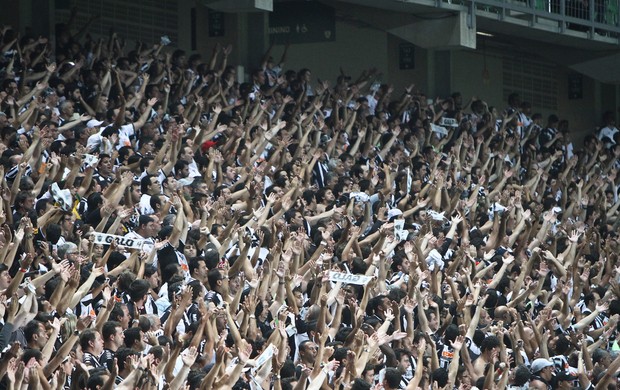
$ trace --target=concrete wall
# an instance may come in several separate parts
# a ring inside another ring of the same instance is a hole
[[[339,66],[343,67],[344,71],[355,79],[362,71],[371,67],[375,67],[384,75],[382,81],[389,81],[391,74],[388,64],[388,58],[395,55],[389,51],[388,38],[385,32],[367,28],[357,28],[348,24],[336,22],[336,41],[327,43],[313,43],[292,45],[289,49],[287,61],[284,68],[298,70],[306,67],[311,70],[313,82],[316,83],[316,78],[327,79],[333,86],[339,74]],[[273,56],[277,61],[285,46],[275,45],[273,52]]]
[[[418,90],[424,92],[428,91],[430,86],[429,81],[429,68],[428,64],[429,56],[429,51],[419,47],[415,47],[415,68],[410,70],[399,70],[399,45],[406,42],[397,37],[389,34],[388,33],[387,38],[388,45],[387,48],[388,52],[387,56],[388,64],[388,74],[386,81],[394,85],[398,97],[403,89],[413,82]]]
[[[613,110],[616,105],[615,100],[616,87],[612,86],[605,86],[583,75],[583,99],[573,100],[568,100],[568,77],[571,71],[566,68],[559,67],[556,78],[558,85],[558,109],[554,111],[533,107],[533,112],[541,112],[544,118],[551,114],[556,114],[562,119],[568,120],[572,137],[576,145],[580,145],[584,137],[592,132],[595,126],[599,125],[602,112],[606,110]],[[482,76],[484,67],[484,57],[480,49],[475,51],[465,50],[458,50],[452,51],[451,61],[452,67],[450,78],[453,91],[459,91],[466,99],[473,95],[476,95],[499,109],[505,108],[507,104],[502,95],[503,87],[502,60],[498,53],[488,53],[486,60],[489,77],[486,83]]]
[[[461,50],[452,50],[451,71],[450,78],[452,86],[452,92],[460,91],[465,101],[474,95],[481,99],[485,100],[491,106],[495,106],[502,110],[507,103],[503,101],[502,90],[503,77],[502,72],[502,61],[498,56],[486,55],[486,68],[488,72],[488,80],[483,79],[484,63],[484,57],[481,51]]]
[[[603,107],[601,99],[596,96],[601,96],[597,92],[599,83],[587,76],[583,76],[583,98],[575,100],[568,100],[568,75],[572,72],[562,67],[558,73],[558,93],[559,97],[558,102],[558,116],[562,119],[568,120],[570,133],[574,141],[577,145],[581,145],[585,136],[592,133],[595,127],[601,125],[602,107]]]

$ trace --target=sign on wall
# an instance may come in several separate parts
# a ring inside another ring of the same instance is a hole
[[[583,99],[583,78],[581,74],[575,73],[568,75],[568,98],[572,100]]]
[[[400,70],[410,70],[415,68],[415,45],[408,43],[401,43],[399,46],[399,66]]]
[[[208,25],[209,37],[221,37],[225,35],[225,13],[216,11],[210,10],[208,12]]]
[[[305,2],[287,2],[274,4],[274,10],[269,16],[269,35],[271,43],[280,44],[292,43],[290,44],[326,42],[335,41],[335,12],[333,8],[313,1],[307,1]]]

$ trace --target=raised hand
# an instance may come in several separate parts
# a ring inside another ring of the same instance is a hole
[[[464,343],[464,337],[461,335],[459,335],[455,340],[450,342],[453,349],[457,351],[460,351]]]
[[[605,312],[607,311],[609,307],[609,303],[607,302],[600,302],[596,304],[596,310],[600,312]]]
[[[198,355],[198,351],[197,351],[196,347],[192,346],[181,353],[181,357],[184,365],[188,367],[192,367],[196,360]]]

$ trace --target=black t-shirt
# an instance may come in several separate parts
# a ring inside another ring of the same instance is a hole
[[[101,367],[102,365],[98,358],[92,354],[88,352],[84,352],[84,362],[86,365],[94,368]]]
[[[179,241],[178,249],[169,244],[166,245],[157,252],[157,257],[160,268],[163,272],[168,265],[172,264],[176,264],[180,265],[177,255],[177,251],[182,255],[184,248],[184,243],[181,241]]]
[[[115,352],[109,349],[105,348],[102,355],[100,356],[99,361],[102,365],[106,366],[110,372],[113,368],[114,362]]]

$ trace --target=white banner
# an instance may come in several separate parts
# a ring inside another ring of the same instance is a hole
[[[142,249],[145,240],[141,239],[127,238],[127,237],[96,232],[91,234],[93,234],[95,238],[95,243],[98,244],[109,245],[114,241],[119,246],[134,249]]]
[[[440,123],[438,123],[442,126],[453,127],[458,127],[459,125],[456,119],[454,118],[448,118],[444,117],[440,119]]]
[[[84,154],[83,164],[90,167],[95,167],[97,164],[99,160],[97,156],[89,154]]]
[[[270,359],[273,357],[274,353],[274,349],[273,344],[270,344],[261,354],[255,361],[255,365],[252,369],[253,374],[255,374],[260,368],[263,365]]]
[[[365,275],[360,275],[344,273],[340,272],[330,271],[329,275],[330,277],[330,281],[335,282],[340,282],[348,284],[365,285],[373,278]]]
[[[404,229],[404,225],[405,221],[404,219],[396,219],[398,220],[394,220],[394,236],[398,239],[402,241],[406,240],[409,234],[409,231]]]
[[[432,123],[429,125],[431,126],[431,130],[439,135],[443,136],[447,136],[449,134],[448,130],[444,127],[436,125]]]

